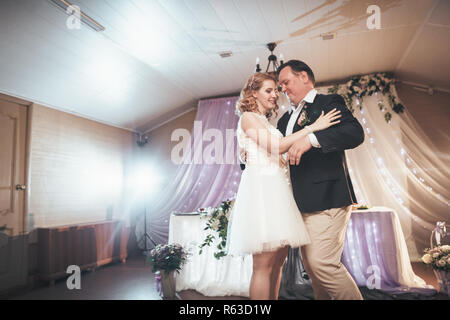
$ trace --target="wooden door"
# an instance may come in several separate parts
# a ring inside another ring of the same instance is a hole
[[[27,270],[28,238],[25,225],[26,221],[24,208],[26,192],[25,178],[27,118],[27,107],[20,104],[5,100],[0,95],[0,239],[0,293],[26,284]]]
[[[3,225],[10,236],[14,236],[22,234],[26,231],[24,226],[25,220],[24,216],[25,190],[25,159],[26,141],[27,107],[0,99],[0,229]]]

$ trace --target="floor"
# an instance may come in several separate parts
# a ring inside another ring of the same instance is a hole
[[[145,265],[145,256],[136,256],[138,257],[129,258],[125,264],[119,263],[101,267],[94,272],[83,272],[81,276],[81,289],[68,290],[65,279],[57,281],[55,285],[39,288],[27,293],[7,298],[14,300],[160,300],[161,298],[156,290],[156,285],[154,276],[149,265]],[[248,300],[244,297],[207,297],[193,290],[187,290],[178,293],[178,298],[184,300]],[[436,287],[437,283],[432,270],[425,268],[423,264],[419,263],[412,263],[414,272],[428,283]]]
[[[427,284],[431,285],[435,288],[437,288],[438,287],[437,280],[433,272],[432,268],[428,267],[426,267],[423,263],[419,262],[414,262],[413,261],[412,266],[414,273],[424,280]]]
[[[125,264],[117,263],[100,267],[94,272],[87,271],[81,274],[81,289],[68,290],[65,278],[56,282],[54,286],[50,286],[39,288],[27,293],[11,297],[14,300],[157,300],[161,299],[156,290],[155,278],[150,266],[145,264],[145,256],[129,258]]]

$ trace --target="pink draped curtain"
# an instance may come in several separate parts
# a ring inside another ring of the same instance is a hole
[[[235,107],[238,97],[200,100],[193,130],[191,133],[190,152],[185,152],[172,182],[162,193],[158,199],[147,205],[147,226],[146,230],[150,237],[157,243],[166,243],[168,239],[169,218],[172,212],[191,212],[203,207],[216,207],[223,201],[234,197],[237,191],[241,175],[241,170],[239,165],[237,140],[235,132],[239,118],[235,112]],[[143,217],[136,223],[136,236],[138,240],[143,238],[144,232],[144,219]],[[213,144],[222,148],[221,152],[217,149],[211,153]],[[153,248],[151,240],[147,238],[147,248]],[[144,248],[144,241],[138,242],[140,247]],[[215,135],[212,139],[207,133]],[[222,143],[216,140],[218,135]]]

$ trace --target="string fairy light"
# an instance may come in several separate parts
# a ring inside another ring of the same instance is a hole
[[[399,138],[396,139],[397,144],[401,145],[400,151],[400,155],[404,158],[407,165],[407,168],[414,174],[414,178],[421,183],[423,187],[424,187],[434,196],[439,200],[448,206],[450,206],[450,201],[446,200],[439,194],[433,191],[432,187],[426,184],[425,179],[419,176],[417,176],[417,172],[416,168],[411,169],[408,167],[412,164],[413,160],[409,157],[407,152],[401,142]],[[376,91],[375,95],[378,99],[378,103],[379,105],[383,103],[378,97],[378,93]]]
[[[429,223],[412,213],[409,208],[405,206],[404,201],[401,196],[401,193],[407,193],[397,182],[385,165],[382,157],[378,155],[375,144],[375,140],[371,135],[371,131],[369,126],[369,122],[364,116],[361,120],[363,127],[367,133],[373,154],[376,160],[375,162],[382,177],[392,192],[396,201],[412,218],[416,222],[428,231],[434,229],[434,225]],[[400,155],[405,159],[406,167],[420,184],[438,199],[445,204],[450,205],[448,199],[447,201],[439,194],[433,191],[432,187],[426,184],[425,179],[419,176],[416,168],[415,167],[415,162],[408,154],[403,144],[400,149]],[[356,98],[356,105],[358,106],[362,103]],[[397,138],[397,144],[401,144],[400,140]],[[359,113],[364,114],[362,107]]]
[[[355,182],[353,186],[356,198],[359,199],[358,203],[366,204],[367,206],[367,202],[365,198],[360,190],[359,185],[356,183]],[[352,177],[353,173],[353,170],[349,165],[349,173]],[[351,179],[354,180],[356,181],[356,179]]]

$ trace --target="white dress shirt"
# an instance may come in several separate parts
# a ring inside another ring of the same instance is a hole
[[[297,119],[303,108],[305,103],[307,102],[309,103],[313,103],[315,98],[317,94],[317,90],[313,89],[309,91],[302,101],[299,104],[299,105],[295,108],[291,106],[289,111],[287,112],[290,112],[290,117],[286,130],[286,136],[287,136],[293,133],[293,129],[297,120]],[[313,147],[317,148],[321,148],[321,147],[316,137],[313,133],[309,133],[311,134],[308,134],[309,139]]]

